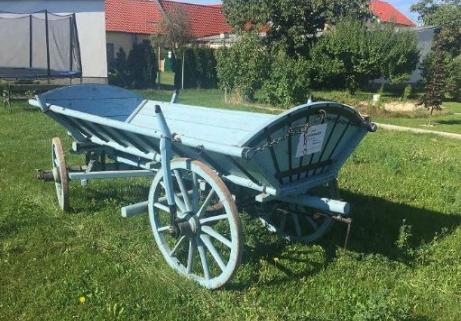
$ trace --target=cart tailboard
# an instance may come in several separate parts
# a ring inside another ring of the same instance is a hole
[[[245,163],[242,167],[254,169],[252,177],[274,188],[278,194],[296,194],[327,182],[335,178],[341,167],[367,132],[374,130],[373,126],[357,112],[348,106],[334,103],[321,102],[298,107],[282,115],[254,135],[245,145],[249,147]]]

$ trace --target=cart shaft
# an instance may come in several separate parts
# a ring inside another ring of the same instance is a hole
[[[292,204],[308,207],[314,208],[327,213],[331,213],[338,214],[342,216],[347,216],[350,212],[350,204],[346,202],[341,201],[327,198],[310,195],[304,195],[289,197],[291,196],[273,196],[266,194],[260,194],[256,196],[256,201],[261,202],[267,202],[272,200],[276,200]]]

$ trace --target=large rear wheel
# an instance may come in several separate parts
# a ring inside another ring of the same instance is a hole
[[[160,170],[155,177],[149,193],[149,217],[154,237],[159,248],[169,266],[181,274],[197,282],[206,288],[213,289],[221,287],[232,278],[241,260],[243,240],[240,220],[236,206],[231,194],[222,180],[216,173],[202,162],[188,159],[178,159],[171,162],[171,169],[177,214],[179,231],[173,234],[170,219],[170,212],[167,201],[163,174]]]

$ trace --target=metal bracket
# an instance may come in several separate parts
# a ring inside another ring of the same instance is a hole
[[[339,215],[335,215],[337,216],[332,216],[333,219],[339,222],[343,223],[347,225],[347,229],[346,234],[344,245],[344,249],[347,249],[349,239],[350,235],[351,226],[352,222],[352,218],[350,217],[348,217],[346,218]]]
[[[86,166],[85,173],[87,174],[91,172],[96,162],[96,160],[92,159],[88,162],[87,168]],[[81,186],[84,188],[86,188],[88,185],[88,179],[82,179],[80,182]]]

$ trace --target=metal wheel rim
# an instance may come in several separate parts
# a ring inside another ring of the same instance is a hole
[[[53,171],[55,178],[55,188],[59,206],[63,211],[67,211],[69,208],[69,190],[67,168],[64,152],[62,146],[61,140],[56,136],[52,141],[52,146],[51,150],[52,156],[52,163]]]
[[[159,204],[165,206],[167,200],[163,197],[164,189],[162,185],[163,176],[160,170],[155,177],[149,193],[149,216],[154,238],[161,252],[169,266],[179,273],[195,281],[208,289],[215,289],[223,286],[234,276],[241,259],[243,240],[240,220],[236,206],[231,194],[224,183],[215,172],[201,162],[187,159],[176,159],[171,164],[173,179],[176,183],[175,193],[177,194],[176,203],[178,207],[178,217],[186,218],[196,226],[196,231],[189,235],[182,235],[172,242],[168,230],[169,224],[165,225],[165,214],[169,215],[166,211],[159,209]],[[180,189],[178,176],[182,178],[186,193],[177,193]],[[187,193],[192,211],[186,215],[187,207],[184,196]],[[199,196],[195,196],[197,185],[194,180],[205,186],[203,193],[199,187]],[[223,206],[212,207],[212,202],[219,203]],[[217,227],[227,229],[224,234],[221,230],[217,231]],[[200,219],[196,218],[200,215]]]

